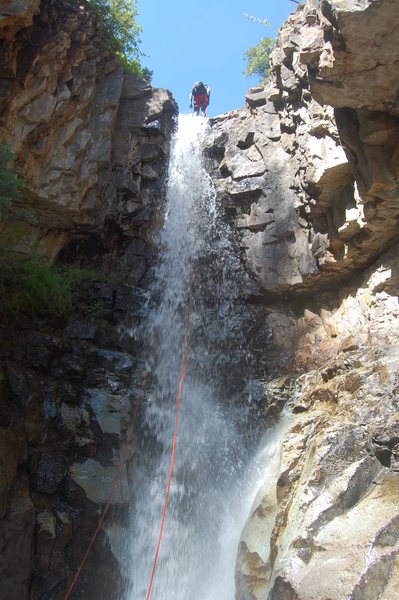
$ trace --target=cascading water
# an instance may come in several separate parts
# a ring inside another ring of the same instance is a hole
[[[171,457],[173,434],[186,328],[188,293],[192,267],[194,276],[188,356],[183,384],[176,450],[169,501],[151,598],[157,600],[234,600],[234,566],[238,542],[248,509],[248,497],[255,494],[256,488],[249,489],[251,477],[247,471],[256,437],[252,411],[245,394],[250,378],[251,357],[248,353],[243,333],[250,318],[246,307],[239,297],[239,284],[246,276],[232,250],[227,227],[218,217],[212,183],[203,166],[202,140],[207,128],[207,120],[182,115],[173,141],[168,181],[166,216],[159,240],[159,261],[154,270],[151,292],[151,307],[143,336],[149,340],[157,333],[151,360],[151,378],[139,426],[136,461],[131,469],[132,491],[132,526],[129,565],[131,586],[126,600],[146,599],[160,528]],[[240,514],[239,505],[247,508]]]

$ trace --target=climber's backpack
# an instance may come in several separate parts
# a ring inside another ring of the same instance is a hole
[[[206,90],[205,85],[201,82],[196,82],[193,87],[193,88],[192,92],[194,96],[200,95],[202,94],[206,94]]]

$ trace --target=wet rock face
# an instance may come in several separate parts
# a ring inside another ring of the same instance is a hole
[[[275,128],[273,121],[280,121],[277,112],[271,104],[268,112],[258,116],[245,112],[230,120],[224,119],[214,125],[214,133],[208,142],[211,146],[210,153],[216,154],[218,149],[221,158],[215,180],[217,192],[221,203],[236,222],[248,266],[263,289],[273,290],[286,288],[291,285],[301,282],[304,275],[318,267],[308,247],[307,237],[299,227],[295,207],[294,193],[289,189],[294,177],[294,173],[281,146],[279,126]]]
[[[135,286],[144,276],[152,256],[151,230],[156,227],[163,191],[171,131],[177,108],[169,91],[155,89],[132,74],[124,74],[117,58],[101,45],[98,22],[88,6],[73,0],[46,2],[9,0],[0,4],[0,140],[9,142],[16,156],[15,167],[26,182],[16,208],[32,209],[37,219],[35,226],[24,224],[23,243],[28,249],[32,244],[50,261],[59,260],[114,276],[125,284],[111,284],[101,280],[83,283],[75,294],[73,316],[65,323],[0,324],[0,546],[1,595],[10,600],[64,598],[98,523],[99,516],[107,501],[131,414],[137,375],[138,349],[129,336],[120,332],[127,313],[135,326],[145,313],[145,292]],[[128,524],[128,480],[124,467],[105,522],[77,584],[75,596],[84,598],[120,598],[124,584],[118,532]],[[13,224],[3,225],[2,236],[14,237]]]
[[[63,598],[97,527],[99,515],[108,499],[119,462],[121,448],[137,397],[132,386],[133,376],[138,378],[138,349],[128,335],[116,335],[115,329],[124,313],[119,309],[122,303],[133,317],[144,310],[145,297],[141,292],[122,288],[112,288],[103,283],[84,283],[75,298],[76,312],[64,328],[47,326],[44,331],[39,331],[26,324],[10,336],[8,330],[0,328],[3,357],[1,377],[0,412],[0,569],[3,595],[10,600],[52,598]],[[119,529],[127,526],[129,494],[127,471],[124,466],[105,522],[77,584],[76,597],[94,598],[101,597],[119,598],[124,584],[117,541]],[[81,313],[91,307],[88,317]],[[114,301],[107,306],[110,296]],[[103,565],[100,574],[98,564]]]
[[[147,221],[150,201],[161,195],[159,189],[165,168],[172,117],[177,108],[169,92],[155,89],[134,75],[124,75],[118,59],[101,45],[98,22],[89,8],[73,0],[52,3],[42,2],[39,15],[38,3],[8,3],[9,18],[0,20],[0,139],[9,142],[17,157],[16,166],[26,185],[18,206],[33,210],[38,222],[36,228],[26,228],[26,240],[40,240],[39,248],[52,260],[62,251],[73,253],[73,246],[88,241],[96,233],[97,253],[108,254],[110,262],[133,237],[140,238],[140,226]],[[135,258],[138,271],[143,259]],[[10,40],[10,26],[14,34]]]
[[[269,293],[280,293],[295,288],[296,292],[325,288],[339,282],[368,265],[397,238],[397,209],[398,187],[397,154],[399,128],[397,100],[399,61],[390,41],[399,33],[399,22],[395,2],[391,0],[376,2],[321,2],[309,0],[287,20],[280,33],[278,43],[271,56],[271,77],[266,87],[250,90],[246,98],[247,108],[213,120],[213,132],[207,144],[219,200],[237,224],[247,265],[262,288]]]

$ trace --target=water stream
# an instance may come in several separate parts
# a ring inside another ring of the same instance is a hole
[[[212,182],[203,166],[202,139],[206,134],[207,120],[182,114],[173,140],[168,179],[166,216],[158,241],[158,259],[152,278],[150,310],[142,334],[144,339],[152,339],[155,331],[157,336],[151,362],[151,376],[137,434],[137,457],[131,469],[132,492],[132,523],[129,553],[130,588],[125,600],[146,599],[161,522],[169,469],[186,325],[189,282],[193,265],[194,277],[188,355],[183,385],[174,468],[163,536],[151,596],[151,600],[233,600],[235,559],[240,535],[259,483],[258,461],[254,460],[259,442],[256,409],[250,397],[252,358],[245,335],[253,317],[240,297],[240,285],[246,276],[232,246],[231,231],[218,214]]]

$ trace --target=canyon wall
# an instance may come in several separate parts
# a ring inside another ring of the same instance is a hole
[[[60,255],[72,258],[80,246],[82,256],[100,254],[102,262],[124,252],[137,271],[145,253],[136,249],[146,241],[140,238],[140,226],[149,221],[150,199],[156,194],[162,198],[162,179],[165,169],[172,118],[178,108],[168,91],[154,88],[134,74],[124,74],[118,58],[104,44],[100,27],[95,15],[86,5],[69,0],[62,2],[43,1],[39,7],[37,2],[6,4],[0,19],[1,59],[0,74],[0,139],[9,143],[16,156],[15,166],[26,184],[16,207],[30,209],[37,221],[35,226],[25,226],[24,245],[34,245],[52,261]]]
[[[264,390],[262,421],[268,428],[284,410],[285,428],[280,451],[269,466],[241,539],[236,568],[237,600],[393,599],[398,588],[399,518],[397,499],[399,485],[398,360],[398,278],[399,76],[398,46],[399,12],[396,0],[306,0],[284,24],[271,59],[271,76],[266,85],[248,91],[245,108],[213,119],[205,150],[219,203],[233,229],[252,282],[239,289],[253,308],[254,322],[247,338],[259,351],[259,366],[254,369]],[[9,599],[64,598],[106,501],[144,366],[140,345],[130,334],[145,313],[147,296],[142,281],[152,257],[152,237],[160,219],[170,135],[177,108],[169,92],[153,88],[132,74],[124,74],[116,57],[102,45],[98,21],[86,5],[73,1],[7,0],[0,7],[0,141],[10,142],[26,186],[16,206],[32,211],[37,223],[18,225],[19,249],[36,249],[51,262],[59,260],[94,269],[100,277],[82,284],[74,295],[74,310],[67,322],[1,324],[0,405],[0,568],[3,592]],[[117,543],[128,519],[128,472],[123,469],[120,487],[112,502],[110,525],[105,525],[76,587],[77,596],[119,598],[124,584],[123,550]],[[15,224],[8,223],[1,236],[6,240],[15,238]],[[118,283],[99,275],[118,275]]]
[[[269,378],[265,383],[265,413],[272,416],[278,396],[289,398],[282,448],[272,465],[265,465],[265,483],[259,491],[240,544],[236,574],[238,599],[323,600],[395,598],[399,574],[399,514],[397,500],[399,488],[398,353],[398,261],[399,55],[394,43],[399,31],[399,6],[393,0],[306,0],[284,24],[271,57],[271,76],[266,85],[248,91],[245,108],[213,119],[207,153],[219,200],[236,228],[242,255],[260,291],[249,299],[263,307],[264,318],[257,333],[265,341],[264,350],[269,359]]]
[[[0,141],[8,143],[16,156],[15,167],[25,183],[15,208],[29,210],[35,222],[2,223],[1,242],[43,255],[49,263],[59,261],[90,269],[96,273],[74,292],[72,312],[68,318],[0,322],[0,550],[1,596],[9,600],[64,598],[89,543],[110,492],[131,415],[137,399],[137,380],[144,368],[138,342],[128,332],[138,324],[145,312],[146,296],[141,283],[152,257],[152,231],[156,228],[163,199],[170,138],[177,107],[169,91],[153,88],[134,74],[124,74],[118,59],[103,44],[98,19],[83,1],[3,1],[0,10]],[[124,467],[105,522],[74,590],[77,598],[119,598],[126,582],[122,550],[118,544],[120,529],[129,526],[128,472]]]

